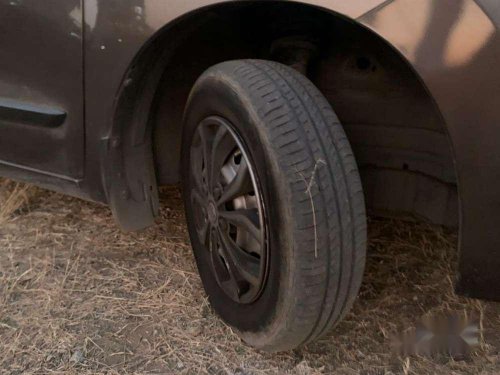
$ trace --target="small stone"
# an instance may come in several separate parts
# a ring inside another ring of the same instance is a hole
[[[246,372],[243,368],[239,367],[235,369],[234,374],[235,375],[247,375],[250,374]]]
[[[70,359],[70,362],[75,363],[82,363],[84,359],[84,355],[81,350],[76,350],[73,354]]]
[[[191,326],[193,327],[189,327],[188,330],[187,330],[190,335],[195,337],[201,335],[202,331],[201,327],[197,326]]]

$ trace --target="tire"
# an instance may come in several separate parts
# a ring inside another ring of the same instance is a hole
[[[327,100],[309,80],[291,68],[277,63],[258,60],[242,60],[222,63],[211,68],[200,77],[193,88],[186,107],[182,150],[183,192],[189,233],[202,282],[212,306],[225,322],[234,328],[245,342],[259,349],[272,352],[288,350],[310,342],[328,332],[349,310],[359,290],[365,265],[366,235],[366,218],[363,193],[357,166],[344,131]],[[223,203],[221,196],[234,198],[233,184],[239,186],[242,197]]]

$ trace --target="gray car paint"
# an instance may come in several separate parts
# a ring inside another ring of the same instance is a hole
[[[500,232],[496,229],[500,220],[500,201],[497,192],[500,187],[500,151],[497,128],[500,123],[500,83],[499,2],[491,0],[396,0],[392,1],[372,0],[308,0],[301,3],[317,6],[355,20],[385,40],[410,62],[432,95],[446,123],[454,154],[460,194],[460,224],[461,276],[458,286],[463,293],[486,297],[500,297]],[[50,0],[53,4],[52,11],[58,4],[65,10],[57,13],[55,25],[68,36],[48,47],[47,52],[58,54],[62,46],[72,49],[84,38],[85,100],[78,96],[83,92],[80,80],[83,76],[79,51],[56,61],[55,67],[35,71],[35,78],[28,77],[29,65],[19,71],[23,73],[12,82],[9,70],[16,71],[14,64],[0,70],[0,97],[8,97],[6,93],[25,102],[47,103],[68,114],[67,122],[54,129],[39,131],[40,127],[24,128],[15,134],[9,124],[1,123],[0,139],[6,150],[0,150],[0,159],[5,159],[0,173],[36,182],[68,193],[109,203],[119,220],[134,215],[139,218],[130,228],[151,224],[154,216],[152,199],[131,199],[126,187],[127,182],[118,183],[115,193],[109,186],[110,172],[106,165],[110,147],[121,150],[117,157],[120,163],[127,164],[113,120],[117,97],[126,85],[130,66],[143,47],[166,25],[172,25],[180,18],[201,8],[227,2],[208,0],[84,0],[84,37],[70,37],[74,20],[68,4],[77,6],[77,0]],[[25,85],[42,95],[35,100],[19,90]],[[85,138],[82,133],[83,102],[85,105]],[[148,146],[140,141],[130,151]],[[38,17],[47,17],[42,6]],[[1,0],[0,10],[10,2]],[[66,62],[68,69],[61,69],[61,61]],[[32,58],[38,56],[30,51],[26,54]],[[85,141],[85,161],[82,152]],[[50,77],[40,76],[48,72]],[[10,49],[15,50],[13,41]]]
[[[0,0],[0,107],[17,108],[19,116],[9,116],[5,109],[0,119],[0,163],[75,181],[83,177],[84,143],[83,81],[82,50],[83,37],[82,32],[82,9],[80,0]]]

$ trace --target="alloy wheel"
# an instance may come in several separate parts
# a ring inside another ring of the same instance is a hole
[[[212,271],[221,289],[233,300],[239,303],[251,303],[259,297],[265,285],[268,268],[268,248],[266,242],[266,230],[264,210],[257,176],[242,141],[229,122],[220,117],[209,117],[200,123],[196,130],[191,147],[191,175],[192,183],[191,196],[198,239],[210,256]]]

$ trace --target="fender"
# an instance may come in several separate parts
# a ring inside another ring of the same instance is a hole
[[[128,113],[116,113],[115,108],[127,101],[127,92],[139,91],[152,98],[161,75],[161,60],[168,58],[168,51],[157,61],[147,62],[157,69],[157,74],[150,75],[150,81],[146,82],[134,72],[134,65],[140,57],[141,53],[161,29],[172,27],[187,16],[201,10],[237,1],[196,0],[190,1],[176,0],[84,0],[85,42],[85,60],[86,74],[85,78],[86,130],[86,176],[84,184],[94,200],[109,203],[115,217],[123,230],[137,230],[153,225],[157,209],[156,182],[152,165],[151,140],[144,128],[138,134],[136,123],[147,123],[148,108],[134,109],[132,103],[127,103]],[[382,0],[311,0],[306,2],[294,1],[327,9],[353,19],[358,18],[388,1]]]
[[[467,296],[500,299],[500,233],[497,228],[500,221],[500,151],[497,128],[500,123],[500,107],[498,103],[500,96],[500,35],[498,29],[500,25],[500,3],[487,0],[474,1],[469,0],[396,0],[375,12],[366,15],[359,20],[394,46],[412,65],[432,95],[446,123],[453,149],[460,197],[459,277],[456,290]]]
[[[429,91],[445,121],[454,153],[460,200],[460,276],[457,287],[465,295],[489,298],[500,298],[500,232],[496,227],[500,221],[500,154],[498,127],[500,123],[500,68],[500,42],[499,38],[500,12],[498,2],[493,0],[348,0],[304,0],[299,2],[339,14],[361,24],[386,41],[408,61]],[[122,228],[130,230],[143,228],[153,223],[157,206],[156,183],[152,167],[151,142],[146,129],[137,129],[133,123],[144,122],[149,108],[141,108],[133,113],[114,113],[118,102],[127,99],[127,90],[139,90],[147,96],[154,92],[154,80],[144,82],[134,71],[134,63],[142,51],[161,29],[175,25],[179,20],[205,7],[220,6],[232,1],[198,0],[84,0],[85,25],[86,151],[86,179],[89,190],[94,192],[94,199],[108,202]],[[151,61],[151,69],[160,71],[160,62]]]

